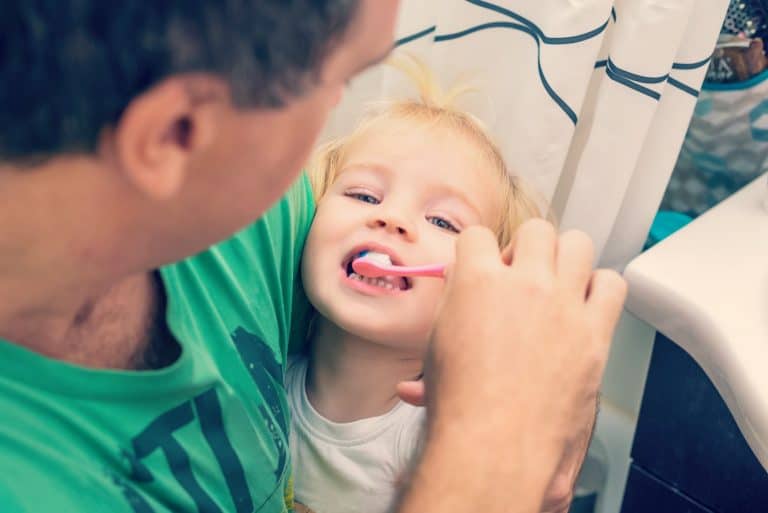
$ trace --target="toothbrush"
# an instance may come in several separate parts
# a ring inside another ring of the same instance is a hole
[[[372,278],[387,276],[431,277],[444,278],[446,266],[441,264],[434,264],[418,266],[400,266],[392,265],[390,258],[386,254],[364,251],[352,262],[352,269],[360,275]]]

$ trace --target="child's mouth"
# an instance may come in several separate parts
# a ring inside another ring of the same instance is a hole
[[[394,290],[405,291],[412,288],[412,283],[410,279],[405,277],[400,277],[388,276],[375,278],[366,277],[356,273],[352,267],[352,263],[359,255],[356,253],[346,258],[342,265],[348,279],[362,282],[372,286],[388,290]]]

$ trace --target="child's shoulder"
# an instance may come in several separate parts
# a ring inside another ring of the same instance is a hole
[[[400,436],[406,438],[412,438],[420,436],[425,428],[427,415],[426,408],[422,407],[413,406],[404,402],[401,406],[402,410],[399,416],[398,423],[401,428],[400,431]]]
[[[407,404],[401,406],[404,410],[398,428],[398,433],[395,444],[396,455],[399,460],[397,466],[402,469],[408,469],[414,459],[420,452],[425,436],[427,413],[425,407],[418,407]]]
[[[285,371],[284,384],[289,405],[292,410],[296,410],[297,408],[301,408],[304,398],[303,393],[305,385],[308,360],[306,356],[302,354],[296,354],[288,357]]]

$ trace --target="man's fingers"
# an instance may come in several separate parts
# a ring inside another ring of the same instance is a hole
[[[503,264],[508,266],[511,264],[514,252],[514,240],[504,248],[501,253],[501,257]]]
[[[513,266],[535,274],[544,273],[552,273],[554,268],[557,244],[557,233],[553,225],[547,221],[540,219],[531,219],[522,224],[518,230],[513,244],[511,261]]]
[[[397,393],[401,400],[414,406],[425,406],[426,402],[425,386],[423,380],[419,380],[417,381],[405,381],[398,384],[396,389]]]
[[[607,269],[599,269],[593,273],[589,288],[586,307],[591,317],[596,323],[601,335],[609,342],[622,311],[627,293],[627,284],[623,277],[615,271]]]
[[[556,265],[558,277],[566,289],[578,295],[581,300],[586,299],[587,289],[593,273],[592,269],[594,258],[594,251],[592,242],[588,235],[580,231],[572,230],[561,234],[557,249],[557,260]]]

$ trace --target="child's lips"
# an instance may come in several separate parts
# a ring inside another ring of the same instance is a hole
[[[365,295],[374,296],[386,296],[402,294],[408,290],[393,284],[382,278],[375,279],[362,277],[353,272],[350,276],[343,270],[340,271],[340,279],[343,285],[356,291],[361,292]]]
[[[413,287],[413,283],[410,278],[403,276],[390,276],[388,277],[382,277],[377,279],[392,284],[396,290],[397,289],[402,291],[411,289]],[[352,263],[354,259],[350,259],[345,266],[341,266],[346,277],[354,280],[363,281],[368,280],[367,283],[373,284],[378,283],[376,278],[369,278],[356,273],[352,267]]]

